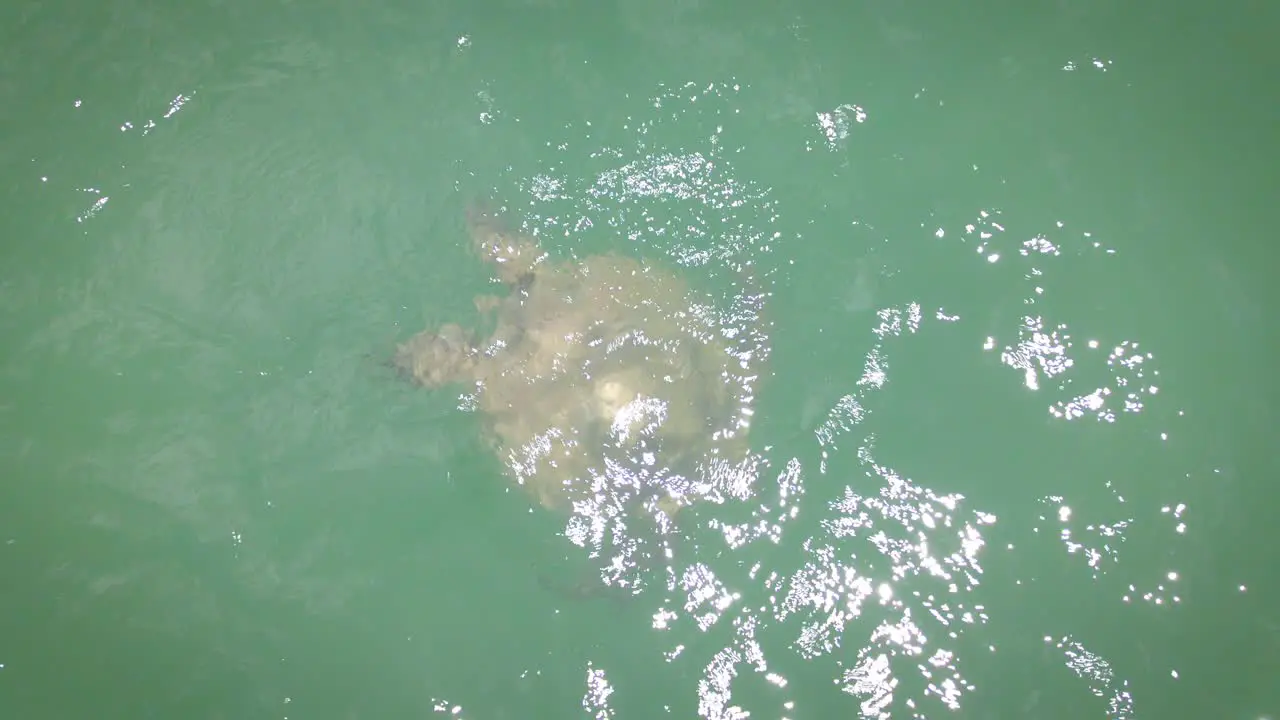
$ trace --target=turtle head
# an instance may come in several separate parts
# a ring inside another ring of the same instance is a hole
[[[477,371],[478,359],[472,335],[455,324],[448,324],[433,332],[422,332],[399,346],[392,360],[392,364],[402,375],[428,387],[437,387],[445,384],[463,382],[474,377]]]

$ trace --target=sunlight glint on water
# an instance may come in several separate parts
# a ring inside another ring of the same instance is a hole
[[[834,401],[813,434],[819,460],[813,464],[758,448],[751,461],[721,476],[703,477],[716,501],[688,511],[656,535],[632,534],[627,526],[598,516],[571,518],[565,534],[597,560],[603,584],[627,584],[654,604],[652,628],[671,637],[669,651],[650,660],[700,668],[698,714],[708,719],[744,718],[748,713],[738,697],[768,698],[781,716],[805,712],[807,699],[793,695],[787,667],[821,668],[866,718],[936,717],[936,711],[960,709],[976,685],[965,671],[964,638],[992,621],[979,595],[988,533],[998,518],[957,492],[932,490],[877,459],[875,433],[864,429],[872,413],[867,404],[891,382],[894,356],[910,351],[911,337],[969,320],[962,314],[909,301],[877,307],[860,381]],[[718,320],[723,337],[736,339],[743,374],[735,379],[749,399],[768,384],[769,328],[763,320],[779,264],[775,254],[786,251],[786,208],[776,206],[769,190],[738,176],[720,135],[737,114],[741,85],[711,84],[663,90],[651,101],[652,115],[627,126],[637,135],[633,148],[603,147],[589,153],[595,177],[571,178],[549,169],[522,182],[533,199],[525,228],[549,241],[580,243],[611,235],[624,237],[636,252],[664,255],[724,292],[727,309]],[[1000,351],[1000,363],[1021,375],[1026,390],[1049,395],[1047,417],[1064,422],[1088,417],[1114,424],[1122,413],[1139,413],[1157,392],[1154,356],[1131,340],[1092,340],[1078,348],[1065,323],[1028,313]],[[1040,232],[1012,244],[996,210],[983,210],[952,239],[944,228],[933,234],[940,243],[976,244],[975,273],[1021,263],[1015,271],[1029,286],[1025,305],[1032,308],[1045,297],[1049,264],[1070,244],[1075,252],[1111,253],[1087,233],[1053,241]],[[1043,650],[1106,702],[1110,718],[1133,717],[1132,695],[1108,661],[1070,635],[1042,637]],[[1114,559],[1132,518],[1090,521],[1073,533],[1067,498],[1046,495],[1041,502],[1056,506],[1063,549],[1100,573],[1105,558]],[[583,707],[598,717],[614,717],[608,668],[591,665],[586,672]],[[663,126],[682,123],[714,129],[703,147],[681,153],[663,152]],[[1110,382],[1075,392],[1080,361],[1105,370]],[[852,454],[862,475],[809,487],[835,471],[832,461]],[[689,650],[694,637],[729,628],[732,638],[718,650]],[[797,548],[800,554],[784,564],[759,558],[767,546]],[[1124,603],[1141,598],[1158,604],[1166,583],[1141,592],[1137,581]],[[819,532],[793,537],[799,518],[817,515]],[[720,538],[727,553],[688,541],[709,532]],[[989,335],[974,352],[994,352],[1002,340]],[[1038,691],[1024,701],[1023,710],[1031,713],[1041,700]],[[820,113],[813,131],[831,138]],[[457,716],[463,710],[444,702],[437,709]],[[743,429],[753,413],[748,404],[742,412]]]

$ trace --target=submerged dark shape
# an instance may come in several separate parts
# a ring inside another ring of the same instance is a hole
[[[546,572],[538,573],[537,582],[540,587],[564,600],[577,601],[605,600],[620,604],[624,604],[635,597],[635,590],[605,584],[598,576],[584,576],[576,578],[561,578]]]
[[[678,273],[613,252],[565,262],[551,259],[533,237],[513,231],[490,209],[474,205],[466,214],[472,245],[506,289],[506,295],[477,297],[476,308],[494,320],[493,334],[482,340],[455,323],[421,332],[399,346],[393,362],[401,372],[428,388],[461,383],[478,388],[475,405],[486,421],[486,430],[513,478],[549,508],[585,503],[602,507],[610,500],[640,500],[670,515],[679,506],[700,497],[715,496],[726,471],[746,461],[747,390],[733,381],[738,360],[722,341],[713,307],[699,301]]]

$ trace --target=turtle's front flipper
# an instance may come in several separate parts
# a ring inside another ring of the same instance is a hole
[[[515,286],[532,273],[542,254],[534,238],[514,231],[488,205],[474,204],[467,209],[467,225],[473,244],[484,261],[495,265],[498,278],[505,284]]]

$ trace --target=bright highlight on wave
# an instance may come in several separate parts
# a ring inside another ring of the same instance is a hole
[[[650,627],[671,641],[657,661],[698,672],[697,714],[720,720],[748,717],[743,696],[775,708],[782,718],[814,712],[796,674],[823,674],[854,703],[852,713],[865,718],[931,717],[961,708],[976,686],[965,653],[993,619],[981,591],[996,515],[961,493],[930,489],[950,481],[944,476],[923,482],[880,458],[875,430],[876,402],[895,379],[894,365],[926,331],[970,322],[960,315],[910,300],[875,307],[859,379],[836,398],[812,431],[812,455],[787,457],[758,442],[732,461],[710,460],[691,473],[673,466],[662,448],[621,455],[590,473],[589,492],[574,501],[564,534],[598,563],[600,583],[625,587],[652,604]],[[729,142],[742,86],[715,83],[667,88],[651,101],[652,114],[628,121],[635,145],[600,147],[577,159],[594,169],[577,177],[549,169],[522,181],[532,200],[520,231],[578,261],[612,250],[671,262],[689,273],[691,287],[707,301],[689,304],[686,315],[706,343],[722,343],[730,363],[707,382],[722,383],[740,400],[737,426],[716,431],[745,434],[754,416],[756,395],[769,389],[772,348],[769,309],[776,279],[774,254],[786,248],[785,213],[769,189],[740,179]],[[1143,411],[1158,391],[1154,354],[1130,339],[1092,339],[1078,346],[1065,322],[1054,319],[1051,262],[1063,254],[1064,242],[1042,234],[1013,243],[997,212],[983,210],[958,236],[980,256],[975,273],[1015,267],[1027,290],[1021,324],[1003,342],[992,335],[985,344],[1029,391],[1046,394],[1051,418],[1070,419],[1091,415],[1109,423]],[[1105,572],[1132,522],[1129,517],[1081,524],[1064,496],[1044,523],[1057,523],[1056,540],[1094,572]],[[1069,637],[1049,642],[1048,652],[1109,701],[1114,717],[1131,717],[1132,697],[1106,661]],[[658,431],[674,416],[668,399],[626,392],[609,411],[609,442],[623,444]],[[636,523],[622,506],[601,501],[619,487],[650,487],[656,479],[683,507],[678,514],[646,504],[656,523]],[[609,702],[624,681],[596,663],[587,669],[582,706],[595,717],[618,717]],[[851,103],[820,119],[819,129],[829,143],[840,143],[866,112]],[[1076,236],[1074,252],[1111,253],[1086,233]],[[1156,590],[1132,595],[1151,598],[1178,581],[1172,570]],[[688,146],[689,128],[705,130],[701,144]],[[647,353],[670,352],[660,344],[647,344]],[[1040,699],[1031,696],[1023,709],[1032,713]],[[636,305],[665,313],[661,302]],[[566,153],[575,143],[550,144]]]

